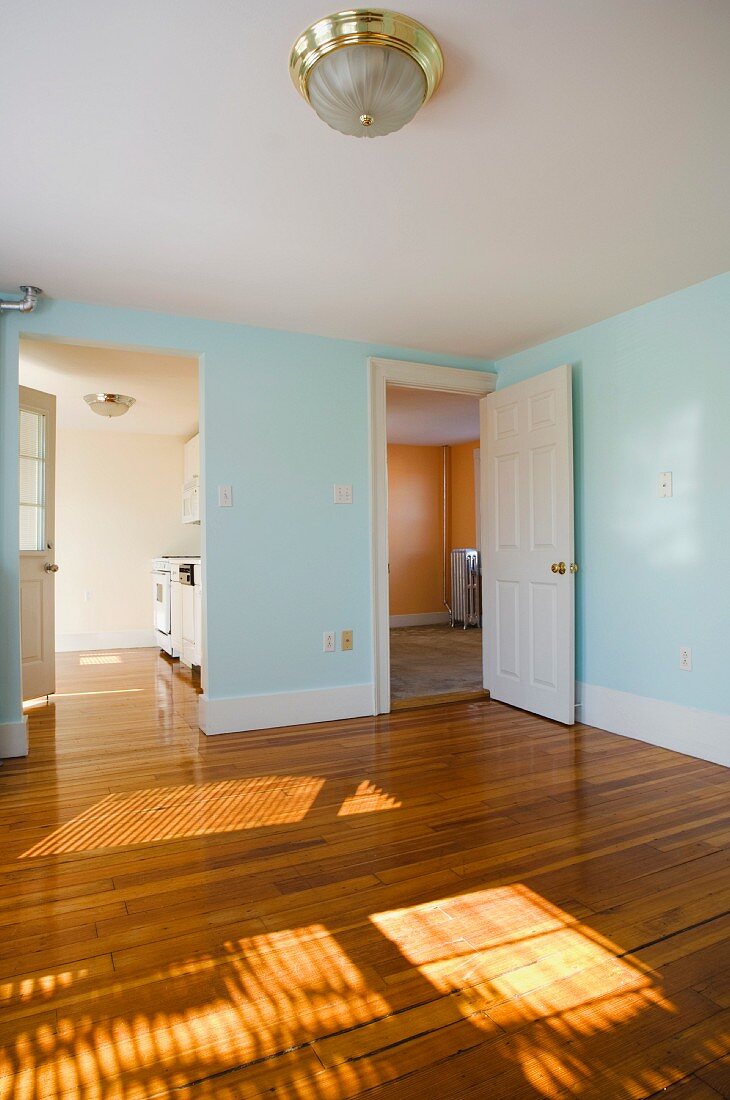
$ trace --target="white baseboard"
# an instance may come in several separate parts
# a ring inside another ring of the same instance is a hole
[[[389,621],[390,628],[421,626],[447,623],[451,620],[448,612],[430,612],[410,615],[391,615]]]
[[[730,715],[724,715],[589,684],[577,684],[582,705],[578,712],[579,720],[586,724],[698,758],[730,767]]]
[[[23,757],[28,755],[28,741],[27,718],[23,717],[20,722],[8,723],[0,723],[0,759],[5,758]]]
[[[142,630],[130,630],[94,633],[62,634],[57,635],[55,644],[56,652],[88,651],[155,647],[156,643],[156,634],[153,628]]]
[[[212,735],[332,721],[367,716],[375,714],[373,683],[343,686],[342,687],[265,695],[253,695],[235,698],[211,699],[204,694],[199,697],[199,726],[205,734]]]

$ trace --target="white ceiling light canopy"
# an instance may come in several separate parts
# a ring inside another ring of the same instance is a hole
[[[101,416],[110,417],[118,417],[125,414],[135,402],[135,398],[121,394],[105,393],[91,393],[84,396],[84,400],[93,412]]]
[[[408,16],[384,10],[357,9],[340,12],[317,21],[301,34],[293,46],[290,58],[290,73],[295,86],[323,120],[335,130],[351,136],[372,137],[382,136],[402,128],[432,96],[441,81],[443,70],[443,56],[437,41],[428,29]]]

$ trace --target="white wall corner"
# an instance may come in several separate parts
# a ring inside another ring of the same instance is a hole
[[[450,622],[450,616],[448,612],[431,612],[427,613],[422,613],[398,615],[390,615],[389,625],[391,629],[394,628],[420,626],[441,624]]]
[[[252,695],[234,698],[210,699],[205,693],[199,697],[199,727],[208,736],[231,733],[333,721],[369,716],[375,714],[374,695],[374,684],[368,683],[340,687],[263,695]]]
[[[27,716],[24,716],[21,721],[12,723],[0,723],[0,759],[23,757],[28,755],[29,749]]]
[[[701,759],[730,767],[730,716],[623,692],[595,685],[579,683],[576,693],[582,704],[576,715],[578,721],[592,726]]]

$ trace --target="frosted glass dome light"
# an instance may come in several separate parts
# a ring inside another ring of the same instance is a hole
[[[110,417],[117,417],[125,414],[135,402],[135,398],[126,395],[109,393],[92,393],[84,396],[84,400],[89,406],[92,411],[101,416]]]
[[[339,132],[352,136],[377,137],[396,131],[410,121],[438,87],[443,71],[443,58],[437,42],[426,28],[408,17],[391,12],[365,9],[342,12],[312,24],[297,40],[290,56],[290,72],[295,85],[323,121]]]

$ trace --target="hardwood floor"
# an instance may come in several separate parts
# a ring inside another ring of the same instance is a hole
[[[113,1098],[167,1097],[408,1098],[655,1097],[698,1100],[730,1095],[730,771],[579,725],[570,730],[491,702],[463,703],[380,718],[206,739],[195,729],[196,689],[189,676],[150,650],[59,658],[59,696],[30,714],[32,756],[0,767],[0,1099],[58,1096]]]

